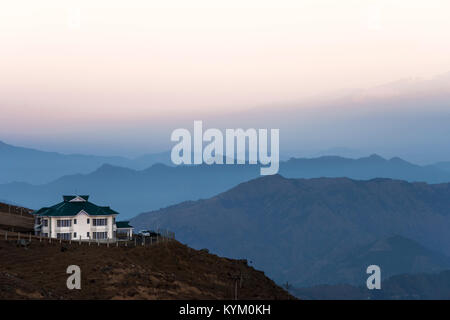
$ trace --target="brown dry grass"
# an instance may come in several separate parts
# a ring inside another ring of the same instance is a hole
[[[0,240],[0,299],[234,299],[234,278],[242,276],[243,282],[239,284],[238,299],[293,299],[290,295],[265,276],[263,272],[257,271],[242,261],[223,258],[201,251],[194,250],[175,241],[154,245],[150,247],[102,247],[73,244],[64,246],[68,249],[62,251],[59,243],[50,244],[33,241],[28,248],[18,247],[15,241]],[[82,290],[67,290],[66,285],[67,276],[66,270],[69,265],[77,265],[81,267]]]

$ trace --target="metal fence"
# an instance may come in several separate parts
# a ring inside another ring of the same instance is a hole
[[[151,237],[140,237],[137,235],[132,238],[127,240],[109,239],[105,240],[83,239],[72,239],[68,240],[32,235],[31,233],[9,232],[11,231],[0,230],[0,240],[9,241],[17,241],[18,244],[27,245],[34,242],[45,243],[54,243],[74,245],[95,246],[116,247],[136,247],[140,246],[145,247],[151,246],[156,244],[165,243],[175,240],[175,233],[165,230],[161,233]]]
[[[10,213],[11,214],[24,215],[29,216],[34,210],[22,207],[11,205],[3,203],[0,203],[0,212]]]

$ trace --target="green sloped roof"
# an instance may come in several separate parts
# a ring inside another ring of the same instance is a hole
[[[93,216],[116,215],[120,214],[109,207],[98,206],[88,201],[78,202],[70,202],[70,200],[74,198],[70,196],[64,196],[64,201],[53,206],[49,207],[45,207],[38,210],[32,214],[43,216],[73,216],[77,215],[81,210],[85,211],[89,215]],[[85,197],[87,198],[87,196],[82,196]]]
[[[119,228],[133,228],[130,224],[129,226],[129,221],[116,221],[116,227]]]

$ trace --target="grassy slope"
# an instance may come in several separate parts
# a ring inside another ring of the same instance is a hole
[[[292,297],[261,272],[250,267],[243,261],[221,258],[203,251],[194,250],[175,241],[146,247],[102,247],[73,244],[62,249],[59,243],[40,243],[36,240],[27,248],[17,246],[15,241],[0,240],[0,299],[177,299],[233,299],[234,291],[233,277],[243,275],[242,287],[238,291],[238,299],[287,299]],[[82,275],[82,290],[67,290],[66,285],[67,276],[66,269],[71,264],[80,266]]]

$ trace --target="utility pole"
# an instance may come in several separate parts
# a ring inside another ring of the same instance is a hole
[[[289,293],[289,288],[290,290],[292,286],[291,285],[287,280],[286,283],[284,285],[285,288],[288,293]]]
[[[291,283],[290,285],[288,281],[286,281],[286,283],[284,285],[285,289],[288,290],[291,288]]]
[[[232,275],[231,278],[234,282],[234,300],[238,300],[238,283],[240,280],[240,275]]]

